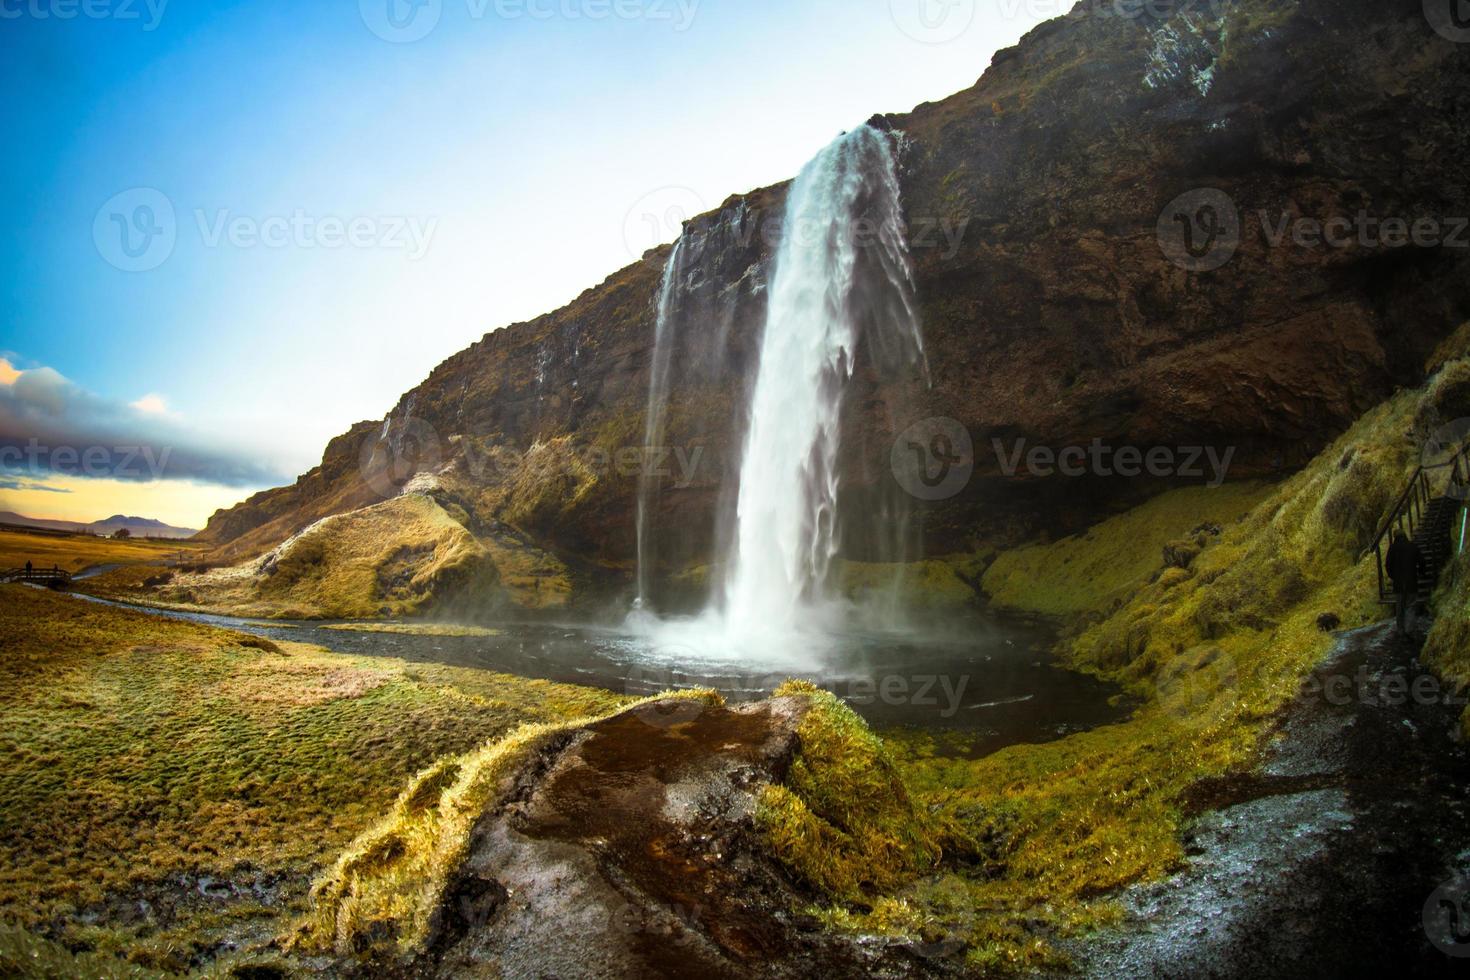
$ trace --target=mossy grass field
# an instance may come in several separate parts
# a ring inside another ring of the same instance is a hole
[[[606,713],[623,702],[611,694],[470,670],[349,657],[100,605],[23,586],[0,586],[0,919],[12,929],[0,940],[0,974],[19,971],[14,955],[34,965],[67,958],[41,940],[153,970],[179,972],[256,957],[303,910],[309,885],[351,840],[382,817],[413,775],[444,756],[469,752],[525,723],[548,723]]]

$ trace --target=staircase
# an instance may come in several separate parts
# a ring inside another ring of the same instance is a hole
[[[1401,531],[1411,537],[1419,549],[1424,565],[1418,588],[1420,596],[1428,596],[1437,585],[1441,573],[1461,546],[1462,510],[1470,497],[1470,443],[1446,462],[1421,466],[1396,504],[1372,547],[1376,554],[1380,601],[1387,605],[1395,605],[1398,598],[1388,577],[1385,562],[1394,531]],[[1447,471],[1447,481],[1440,475]]]

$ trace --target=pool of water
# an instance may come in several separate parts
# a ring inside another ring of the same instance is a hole
[[[1113,702],[1116,688],[1055,666],[1048,651],[1054,638],[1047,631],[1027,624],[981,619],[931,638],[869,631],[830,636],[800,657],[762,663],[743,658],[704,654],[623,626],[532,623],[500,624],[493,636],[451,637],[331,630],[326,622],[273,622],[127,606],[143,612],[229,628],[277,640],[311,643],[339,653],[457,666],[596,687],[630,695],[647,695],[670,689],[715,688],[734,701],[763,698],[789,677],[805,678],[839,696],[877,729],[912,728],[962,735],[966,754],[983,754],[1011,744],[1047,741],[1123,718],[1129,709]]]

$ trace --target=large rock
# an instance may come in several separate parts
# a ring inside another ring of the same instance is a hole
[[[1277,475],[1299,466],[1397,385],[1419,380],[1426,354],[1470,312],[1470,249],[1436,246],[1338,248],[1271,241],[1281,216],[1449,218],[1470,214],[1470,45],[1455,45],[1431,29],[1419,0],[1222,0],[1140,4],[1090,0],[1000,53],[974,89],[874,123],[902,134],[901,182],[910,225],[932,382],[883,376],[865,351],[845,407],[843,513],[869,512],[893,483],[888,461],[895,434],[928,415],[955,418],[974,436],[977,472],[963,493],[922,511],[926,551],[955,552],[984,537],[1072,531],[1157,482],[1004,472],[991,446],[1088,444],[1234,449],[1231,477]],[[633,556],[636,477],[614,454],[642,443],[657,289],[670,250],[661,247],[557,312],[496,331],[442,364],[381,423],[361,424],[331,444],[321,466],[290,488],[268,492],[214,517],[204,535],[229,556],[261,551],[322,516],[361,506],[428,468],[482,525],[509,524],[542,545],[606,568],[626,568]],[[784,185],[738,197],[687,224],[687,271],[680,284],[681,329],[666,442],[702,457],[691,477],[663,490],[656,502],[657,556],[668,572],[711,560],[720,510],[729,507]],[[1228,263],[1196,272],[1160,245],[1172,201],[1203,188],[1222,192],[1242,223]],[[849,535],[850,558],[878,558],[861,535]]]

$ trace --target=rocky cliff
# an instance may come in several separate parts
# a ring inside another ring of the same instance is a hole
[[[973,438],[974,477],[953,497],[919,505],[927,552],[963,551],[982,539],[1075,528],[1170,478],[1117,479],[1094,464],[1084,476],[1008,463],[1019,446],[1166,449],[1181,468],[1193,446],[1230,454],[1230,478],[1279,475],[1298,467],[1395,386],[1419,379],[1427,353],[1470,313],[1470,206],[1470,44],[1455,44],[1433,28],[1420,0],[1087,0],[999,54],[974,88],[906,114],[874,118],[901,146],[901,174],[931,379],[885,376],[877,351],[865,351],[845,407],[845,509],[864,507],[894,484],[889,457],[897,433],[930,416],[955,419]],[[414,480],[483,539],[549,550],[576,564],[625,569],[633,559],[635,498],[659,286],[671,250],[660,247],[553,314],[498,330],[443,363],[382,422],[359,424],[329,445],[322,464],[290,487],[265,492],[213,517],[203,535],[222,562],[260,554],[316,520],[380,501]],[[720,508],[729,504],[785,186],[744,194],[687,223],[677,296],[680,323],[655,523],[681,532],[658,537],[660,562],[670,572],[710,560]]]

